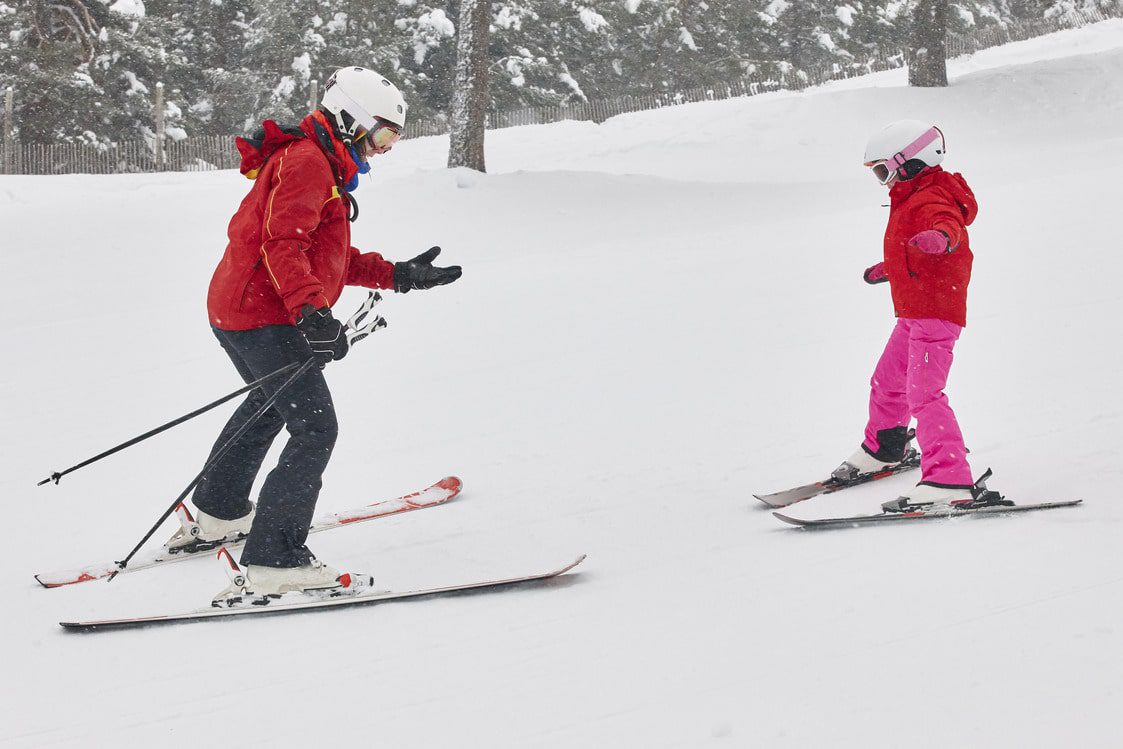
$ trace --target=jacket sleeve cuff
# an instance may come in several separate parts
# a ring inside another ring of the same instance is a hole
[[[963,236],[962,229],[957,225],[947,222],[938,222],[933,228],[945,235],[948,241],[948,252],[954,252],[962,242]]]
[[[309,293],[304,293],[293,299],[287,300],[286,304],[289,311],[290,320],[294,324],[298,321],[301,316],[301,311],[307,303],[318,309],[331,306],[321,290]]]
[[[394,289],[393,277],[394,269],[394,264],[386,260],[377,252],[361,253],[356,249],[352,247],[352,254],[345,283],[354,286],[360,286],[373,289]]]

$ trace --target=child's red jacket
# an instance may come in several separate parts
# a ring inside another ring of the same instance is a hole
[[[213,276],[208,293],[208,313],[212,326],[225,330],[244,330],[279,324],[292,324],[305,304],[318,308],[334,305],[346,284],[382,289],[393,288],[393,265],[377,253],[361,253],[350,245],[349,202],[342,188],[358,169],[316,113],[304,119],[298,130],[284,131],[271,121],[266,121],[260,141],[237,141],[243,156],[241,172],[256,182],[229,223],[227,248]]]
[[[896,316],[904,318],[935,318],[965,326],[967,292],[973,260],[967,228],[975,219],[978,209],[974,195],[961,175],[946,172],[935,166],[912,180],[897,183],[890,189],[891,207],[884,243],[885,269],[889,279]],[[945,254],[927,254],[908,244],[909,239],[924,230],[938,230],[947,234],[952,252]]]

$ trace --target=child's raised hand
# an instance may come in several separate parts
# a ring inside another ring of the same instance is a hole
[[[937,230],[925,230],[913,236],[908,243],[911,246],[915,247],[928,254],[947,254],[950,250],[950,245],[948,237],[944,232]]]

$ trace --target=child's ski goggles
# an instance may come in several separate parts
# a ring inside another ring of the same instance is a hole
[[[889,168],[886,160],[881,160],[867,165],[881,184],[886,185],[895,174],[895,170]]]
[[[395,144],[401,139],[402,135],[401,129],[395,124],[377,117],[374,128],[363,133],[356,141],[366,139],[374,153],[381,154],[390,151]]]

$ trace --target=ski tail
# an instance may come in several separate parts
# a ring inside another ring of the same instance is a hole
[[[309,532],[314,533],[404,512],[437,506],[446,503],[459,495],[464,487],[459,477],[448,476],[425,489],[390,500],[381,501],[360,507],[318,517],[314,520]],[[216,549],[210,548],[193,553],[187,552],[170,553],[164,548],[143,557],[135,559],[123,570],[117,562],[102,562],[75,569],[35,574],[35,579],[43,587],[48,589],[108,578],[120,573],[128,573],[194,558],[207,556]],[[183,504],[177,510],[177,517],[191,521],[189,510]],[[238,549],[244,541],[240,540],[225,544],[218,548]]]
[[[771,494],[753,495],[757,500],[774,509],[778,509],[822,495],[828,494],[874,481],[883,479],[918,468],[920,464],[920,455],[911,448],[905,459],[898,464],[876,472],[860,474],[853,478],[844,480],[835,477]]]

